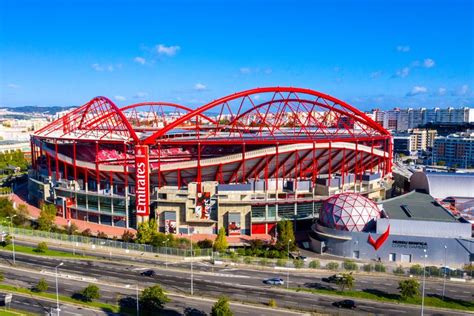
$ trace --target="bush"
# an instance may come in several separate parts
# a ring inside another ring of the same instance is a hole
[[[251,264],[252,262],[252,258],[250,257],[244,257],[243,263],[244,262],[246,264]]]
[[[90,228],[86,228],[88,229],[83,230],[81,233],[82,236],[86,237],[90,237],[92,236],[92,232]]]
[[[399,266],[393,270],[393,273],[397,275],[404,275],[405,273],[405,271],[403,267],[401,266]]]
[[[165,304],[171,301],[167,296],[159,285],[156,285],[151,287],[145,288],[140,297],[139,302],[141,306],[143,311],[152,314],[160,314],[160,312],[163,308]]]
[[[410,274],[415,275],[422,275],[423,273],[423,267],[421,265],[417,264],[413,265],[412,265],[409,270]]]
[[[381,263],[376,263],[374,267],[374,270],[377,272],[386,272],[386,267]]]
[[[277,266],[282,267],[286,266],[287,262],[287,260],[285,259],[278,259],[276,263]]]
[[[40,242],[34,250],[35,252],[40,253],[45,253],[48,249],[47,243],[45,242]]]
[[[36,292],[46,292],[48,290],[49,286],[45,279],[43,278],[41,279],[40,279],[38,283],[34,288],[33,290]]]
[[[3,271],[0,271],[0,282],[4,281],[4,275]]]
[[[259,261],[259,265],[264,266],[268,265],[268,259],[264,258],[263,258]]]
[[[104,232],[98,231],[97,236],[97,238],[106,239],[108,238],[108,235]]]
[[[233,313],[230,308],[229,300],[225,297],[220,297],[218,301],[213,305],[211,312],[211,316],[233,316]]]
[[[82,300],[86,302],[90,302],[94,300],[95,299],[99,299],[100,297],[100,293],[99,289],[96,285],[92,284],[90,284],[80,292],[80,294],[82,298]]]
[[[441,270],[437,267],[435,266],[428,266],[430,267],[426,267],[426,269],[427,273],[431,276],[441,276],[442,274]]]
[[[356,263],[352,260],[345,260],[343,264],[344,269],[349,271],[353,271],[358,270],[358,267]]]
[[[418,295],[419,295],[419,287],[420,285],[418,281],[414,279],[407,279],[409,280],[404,280],[399,282],[399,286],[398,288],[400,291],[400,295],[403,300],[405,300],[409,298],[412,298]]]
[[[122,235],[121,240],[124,242],[133,242],[135,236],[134,235],[131,231],[127,230],[125,230]]]
[[[363,270],[366,272],[372,272],[373,270],[374,269],[372,264],[364,264],[363,266]]]
[[[294,259],[293,262],[293,266],[298,269],[303,268],[304,266],[304,261],[300,259]]]
[[[326,268],[330,270],[338,270],[339,266],[339,263],[335,262],[330,262],[326,264]]]
[[[268,303],[268,306],[273,308],[277,307],[276,301],[274,299],[270,299]]]
[[[320,264],[319,260],[314,260],[309,263],[309,268],[316,269],[320,268]]]

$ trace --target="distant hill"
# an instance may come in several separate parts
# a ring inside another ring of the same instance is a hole
[[[70,107],[50,106],[51,107],[45,106],[21,106],[19,107],[2,107],[0,108],[5,108],[9,110],[9,111],[23,113],[27,114],[36,113],[40,113],[55,114],[58,112],[64,111],[72,108],[74,107]]]

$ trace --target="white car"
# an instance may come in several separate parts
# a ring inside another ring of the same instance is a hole
[[[263,283],[271,285],[284,285],[284,283],[283,279],[279,278],[269,278],[271,279],[267,279],[263,281]]]

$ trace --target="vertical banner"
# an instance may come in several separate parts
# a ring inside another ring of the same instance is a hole
[[[241,222],[240,217],[241,219],[241,214],[238,212],[233,213],[229,212],[228,215],[228,234],[229,236],[236,235],[241,235]]]
[[[136,201],[136,214],[140,216],[149,216],[149,157],[148,146],[144,145],[136,145],[135,148],[135,163]]]

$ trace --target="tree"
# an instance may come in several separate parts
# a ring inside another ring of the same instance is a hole
[[[214,243],[214,250],[219,252],[223,252],[228,249],[228,243],[226,237],[226,233],[224,227],[221,227],[218,232],[218,235]]]
[[[97,238],[106,239],[108,238],[108,236],[105,232],[99,231],[97,233]]]
[[[386,272],[386,267],[381,263],[376,263],[374,267],[374,270],[377,272]]]
[[[363,270],[366,272],[372,272],[373,268],[373,265],[369,263],[370,264],[364,264],[363,266]]]
[[[202,249],[209,249],[213,247],[213,243],[212,240],[206,238],[206,239],[198,241],[197,244],[198,247]]]
[[[39,218],[38,219],[38,227],[40,230],[49,231],[53,228],[56,215],[56,209],[54,205],[44,203],[42,206]]]
[[[99,288],[95,285],[93,284],[91,284],[89,285],[81,291],[80,295],[82,296],[82,300],[88,302],[90,302],[94,300],[95,299],[99,299],[100,297],[100,292]]]
[[[171,301],[159,285],[156,285],[151,287],[145,288],[141,295],[139,300],[141,308],[145,311],[151,314],[159,314],[163,308],[165,304]]]
[[[404,275],[405,273],[405,271],[403,267],[401,266],[399,266],[393,270],[393,273],[397,275]]]
[[[44,253],[48,250],[48,246],[46,242],[40,242],[34,250],[35,252],[40,253]]]
[[[411,266],[409,271],[411,275],[412,274],[415,275],[419,275],[423,274],[423,267],[421,265],[417,264]]]
[[[358,266],[357,265],[353,260],[347,259],[343,262],[343,266],[345,270],[351,271],[358,270]]]
[[[43,278],[41,278],[38,283],[34,288],[34,291],[39,292],[46,292],[48,290],[49,286],[45,279]]]
[[[13,224],[16,226],[25,226],[29,221],[29,214],[27,206],[24,204],[20,204],[19,206],[18,204],[16,211],[16,215],[13,219]]]
[[[437,162],[437,165],[440,166],[445,166],[446,164],[446,162],[441,160]]]
[[[65,226],[66,233],[69,235],[72,235],[76,233],[78,229],[78,227],[75,223],[71,222],[70,224]]]
[[[352,289],[354,285],[355,279],[352,274],[353,273],[345,273],[340,276],[342,277],[337,279],[336,284],[340,286],[341,291],[343,291],[346,289],[344,288]]]
[[[135,236],[131,231],[127,230],[126,229],[123,233],[121,238],[123,242],[133,242],[133,240]]]
[[[229,300],[225,297],[220,297],[217,302],[213,305],[211,312],[211,316],[233,316],[233,313],[230,308]]]
[[[156,222],[155,219],[151,219],[148,221],[143,222],[138,225],[138,227],[136,237],[136,241],[137,243],[146,244],[150,244],[153,240],[154,236],[156,236],[158,231],[158,227]]]
[[[295,235],[294,234],[293,225],[292,221],[280,221],[277,225],[277,231],[278,233],[276,245],[275,245],[277,249],[282,250],[287,250],[288,244],[289,244],[290,251],[296,249]]]
[[[415,296],[419,295],[419,287],[420,285],[418,281],[414,279],[408,279],[399,282],[399,286],[398,288],[400,291],[401,298],[404,300],[415,297]]]
[[[298,269],[303,268],[304,266],[304,261],[300,259],[294,259],[293,262],[293,266]]]
[[[82,236],[86,237],[90,237],[92,236],[92,232],[90,228],[86,228],[88,229],[83,230],[81,233]]]

